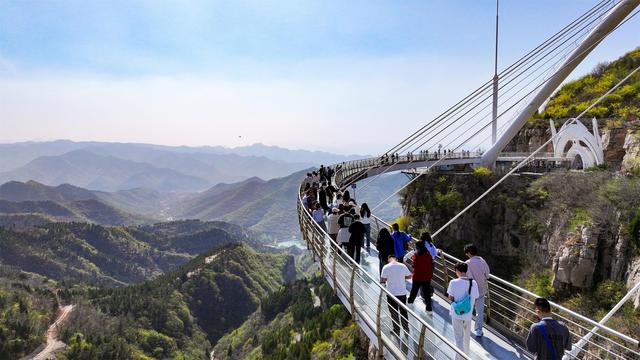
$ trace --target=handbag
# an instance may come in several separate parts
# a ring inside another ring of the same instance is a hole
[[[471,312],[472,310],[471,295],[470,297],[472,286],[472,279],[469,279],[469,288],[467,294],[465,294],[464,298],[458,301],[452,301],[451,305],[456,315],[463,315]]]

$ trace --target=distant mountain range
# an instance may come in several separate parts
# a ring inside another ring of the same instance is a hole
[[[296,213],[296,202],[297,190],[307,171],[301,171],[288,176],[267,181],[257,178],[252,178],[239,183],[217,185],[206,191],[192,195],[176,204],[173,214],[174,218],[194,218],[206,220],[220,220],[237,224],[248,228],[254,231],[287,239],[295,235],[299,232]]]
[[[58,185],[66,183],[89,189],[109,192],[139,188],[162,192],[191,192],[204,190],[216,184],[238,182],[255,176],[266,180],[284,176],[308,167],[339,162],[360,157],[356,155],[346,156],[317,151],[293,150],[259,144],[231,149],[218,146],[192,147],[179,147],[145,144],[90,142],[76,142],[60,140],[49,142],[32,142],[9,144],[0,144],[0,184],[11,180],[22,181],[34,180],[49,185]]]
[[[114,194],[94,192],[74,186],[66,184],[55,187],[47,186],[34,181],[24,182],[11,181],[0,186],[0,225],[20,225],[25,226],[39,225],[51,222],[88,222],[109,225],[128,225],[152,222],[152,218],[128,212],[124,210],[127,206],[111,205],[108,199],[111,197],[118,198],[124,197],[119,192]]]
[[[236,183],[216,185],[205,191],[188,194],[165,193],[139,188],[114,192],[93,191],[66,184],[52,187],[34,181],[22,182],[11,181],[0,186],[0,218],[0,224],[34,225],[52,221],[87,221],[98,224],[115,225],[128,225],[175,219],[186,219],[217,220],[233,223],[280,240],[287,240],[299,235],[296,213],[296,198],[299,184],[308,170],[303,170],[284,177],[266,180],[255,177]],[[372,207],[408,180],[401,173],[382,176],[364,187],[369,180],[361,180],[355,196],[359,202],[368,202]],[[401,214],[397,199],[390,199],[374,213],[387,221],[392,221]]]

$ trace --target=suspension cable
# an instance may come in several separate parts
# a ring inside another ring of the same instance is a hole
[[[590,26],[602,15],[611,9],[605,7],[616,2],[611,0],[604,0],[577,19],[525,56],[502,72],[501,75],[505,78],[509,77],[513,72],[535,58],[537,54],[548,50],[547,54],[545,54],[539,59],[514,76],[510,81],[501,83],[501,88],[505,87],[522,75],[533,66],[551,54],[561,46]],[[457,114],[489,89],[491,82],[487,82],[471,94],[424,126],[399,144],[385,153],[388,157],[389,152],[396,151],[405,148],[413,143],[417,140],[422,140],[428,131],[435,127],[438,127],[443,121],[450,122],[447,117]],[[558,45],[548,51],[550,45],[562,38],[572,29],[581,25],[595,14],[597,16]],[[473,109],[480,105],[482,101],[491,97],[490,93],[486,98],[481,100],[464,114],[452,122],[454,122],[466,115]],[[522,80],[505,91],[509,91],[522,82]],[[534,72],[540,69],[544,64],[548,63],[548,60],[538,67]],[[362,171],[362,173],[366,173],[370,168]],[[563,49],[562,50],[568,49],[568,46]],[[435,137],[433,135],[429,141]]]
[[[599,41],[593,44],[581,52],[580,55],[590,50],[594,47],[598,45],[600,41],[623,25],[638,14],[640,10],[637,10],[633,13],[622,22],[608,32],[602,35]],[[518,104],[536,91],[540,87],[544,85],[551,78],[548,78],[539,84],[512,105],[497,117],[500,118],[513,109]],[[454,150],[458,149],[474,137],[480,132],[485,129],[488,125],[485,125],[478,131],[455,148]],[[378,176],[387,172],[401,162],[398,159]],[[427,168],[427,171],[448,157],[445,156]],[[387,198],[375,207],[379,207],[381,204],[389,199],[399,192],[402,188]],[[422,143],[416,150],[417,150],[423,146],[434,137],[433,135],[430,139]],[[442,138],[445,138],[450,135],[454,131],[456,131],[460,128],[457,128],[452,130]],[[469,118],[461,125],[464,125],[474,118]],[[534,80],[536,80],[545,74],[544,73],[537,76]],[[368,185],[376,179],[374,178],[365,185]],[[485,118],[490,114],[488,114],[479,119],[480,120]],[[410,160],[409,163],[412,163],[417,160]],[[438,134],[447,129],[446,128],[437,133]],[[530,81],[527,85],[527,86],[534,82]],[[513,98],[513,94],[508,100],[507,101]],[[370,170],[366,168],[365,173]],[[554,64],[555,66],[562,59]],[[452,140],[447,146],[453,143]],[[504,125],[500,127],[504,129]],[[516,94],[521,91],[520,89]],[[564,66],[570,65],[568,64]],[[563,67],[559,69],[565,68]],[[432,147],[428,149],[434,148]]]
[[[571,32],[576,27],[587,21],[587,19],[595,14],[597,19],[613,7],[606,8],[609,3],[614,4],[617,0],[603,0],[558,32],[518,60],[500,73],[499,77],[504,78],[523,66],[541,52],[544,52],[552,44]],[[490,89],[491,81],[488,81],[476,90],[459,102],[434,119],[434,121],[446,115],[451,110],[470,98],[475,97],[476,93],[481,89]],[[407,138],[386,152],[387,154],[399,151],[404,145],[404,143],[426,128],[430,124],[426,124]],[[583,26],[578,32],[585,28]]]
[[[543,149],[563,132],[567,129],[567,127],[563,127],[553,136],[528,156],[517,164],[506,174],[502,177],[493,185],[472,202],[436,231],[432,234],[432,238],[436,236],[487,195],[516,171],[531,160],[535,155]],[[576,117],[568,121],[568,125],[573,124],[603,100],[607,96],[628,80],[633,75],[640,70],[640,66],[638,66],[630,73],[584,110]]]

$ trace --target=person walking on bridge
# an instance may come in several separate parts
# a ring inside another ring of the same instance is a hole
[[[359,215],[354,215],[354,222],[350,225],[348,229],[350,234],[348,250],[349,256],[354,259],[356,263],[360,264],[361,251],[364,237],[366,230],[364,224],[361,223]]]
[[[327,229],[324,218],[324,211],[321,207],[320,203],[316,202],[314,211],[312,212],[312,216],[315,222],[321,227],[323,231],[327,232]]]
[[[328,207],[326,184],[322,184],[319,191],[318,196],[318,200],[320,205],[325,213],[328,213],[330,208]]]
[[[332,240],[336,241],[339,228],[338,222],[339,216],[338,212],[339,212],[338,208],[332,208],[331,212],[332,213],[328,215],[327,220],[328,233]]]
[[[365,226],[366,250],[369,251],[370,249],[371,227],[371,212],[369,208],[367,203],[362,203],[361,207],[360,208],[360,222]]]
[[[476,246],[472,244],[469,244],[464,247],[464,254],[469,258],[466,262],[468,266],[467,276],[478,283],[479,296],[476,302],[476,314],[475,327],[473,333],[477,338],[483,336],[484,312],[485,299],[488,292],[488,282],[490,275],[490,269],[486,261],[481,257],[477,255],[478,251]]]
[[[396,222],[392,226],[393,231],[391,235],[394,240],[394,249],[397,261],[403,264],[404,260],[404,257],[409,246],[411,239],[411,235],[407,234],[404,232],[399,230],[399,226]]]
[[[479,295],[477,282],[467,276],[468,267],[466,263],[458,262],[454,267],[457,279],[450,281],[447,291],[448,298],[452,301],[450,311],[454,333],[455,342],[457,347],[466,354],[469,354],[470,340],[470,333],[474,304]]]
[[[441,249],[439,251],[433,242],[432,238],[429,232],[423,232],[420,237],[420,240],[424,242],[425,247],[432,257],[433,262],[432,263],[435,268],[435,261],[437,260],[437,256],[441,253]]]
[[[549,301],[544,298],[537,298],[534,303],[536,310],[536,315],[540,320],[538,323],[532,324],[526,342],[527,350],[536,354],[536,360],[559,360],[563,358],[564,350],[571,350],[571,336],[567,326],[563,323],[553,319],[551,312],[551,307]]]
[[[412,257],[413,274],[412,275],[412,285],[409,298],[407,303],[412,304],[417,296],[419,289],[423,289],[422,290],[427,313],[432,311],[431,290],[431,282],[433,274],[433,261],[431,255],[425,246],[425,242],[421,240],[415,243],[416,251]]]
[[[387,264],[389,255],[395,255],[394,245],[394,241],[392,237],[387,228],[383,228],[379,230],[376,247],[378,251],[379,263],[379,271],[381,274],[383,266]]]
[[[393,324],[393,332],[396,336],[400,337],[400,322],[402,322],[402,326],[405,332],[405,337],[408,338],[409,334],[408,314],[406,310],[400,306],[400,303],[406,304],[406,280],[411,278],[411,273],[404,264],[397,262],[395,255],[389,255],[387,264],[382,269],[380,283],[385,284],[387,289],[394,297],[387,295],[388,306]]]

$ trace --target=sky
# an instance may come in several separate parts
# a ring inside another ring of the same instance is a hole
[[[382,153],[493,76],[495,0],[387,1],[383,0],[317,1],[296,0],[174,1],[48,1],[10,0],[0,2],[0,143],[62,139],[165,144],[242,146],[259,142],[278,146],[345,153]],[[504,68],[595,4],[595,0],[502,0],[500,6],[499,69]],[[608,37],[571,76],[575,78],[591,70],[598,62],[612,60],[640,45],[640,15]]]

